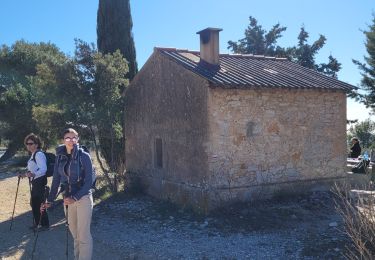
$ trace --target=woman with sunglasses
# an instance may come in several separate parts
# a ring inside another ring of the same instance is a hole
[[[27,172],[23,174],[20,174],[20,177],[28,177],[31,188],[31,204],[33,216],[33,225],[31,228],[36,229],[40,224],[41,230],[47,230],[49,227],[49,221],[48,217],[47,212],[43,212],[42,217],[40,212],[40,208],[45,199],[45,193],[47,182],[47,178],[46,174],[47,168],[47,162],[45,154],[41,150],[41,139],[35,134],[31,133],[25,137],[24,142],[26,148],[31,155],[30,159],[28,160],[27,167]]]
[[[92,163],[90,155],[81,148],[79,148],[78,141],[79,139],[77,131],[71,128],[67,128],[63,133],[63,144],[56,148],[56,159],[50,195],[47,203],[43,204],[42,209],[50,207],[57,196],[59,186],[64,190],[63,194],[64,200],[64,206],[69,228],[74,240],[74,255],[76,260],[91,259],[92,257],[93,244],[90,229],[93,205],[93,199],[91,190],[92,184]]]

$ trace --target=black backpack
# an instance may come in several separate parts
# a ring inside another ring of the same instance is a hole
[[[56,157],[55,154],[49,152],[45,152],[45,151],[40,150],[36,152],[35,152],[32,159],[35,163],[36,162],[35,157],[37,152],[43,152],[45,154],[47,167],[46,176],[49,177],[53,176],[55,161]]]
[[[353,173],[366,174],[366,170],[367,166],[365,161],[364,163],[364,160],[362,160],[353,167],[352,170]]]

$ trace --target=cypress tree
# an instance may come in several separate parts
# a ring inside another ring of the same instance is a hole
[[[132,80],[137,72],[137,67],[135,46],[132,33],[132,26],[133,26],[130,8],[130,4],[129,0],[99,0],[99,6],[97,16],[97,43],[98,49],[102,54],[113,53],[119,48],[121,54],[128,60],[129,71],[127,75],[130,81]]]
[[[104,54],[115,54],[117,50],[120,51],[121,55],[128,61],[128,70],[126,76],[131,82],[137,72],[136,54],[132,32],[132,20],[129,0],[99,0],[99,6],[97,16],[97,41],[98,51]],[[117,111],[112,117],[106,118],[112,123],[111,127],[98,127],[98,133],[101,151],[102,154],[110,168],[110,170],[120,175],[124,172],[125,166],[125,158],[124,154],[125,145],[125,141],[123,137],[123,115],[124,109],[123,106],[115,110]],[[119,86],[120,90],[124,91],[124,86]]]

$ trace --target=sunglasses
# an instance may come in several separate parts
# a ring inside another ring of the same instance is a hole
[[[27,146],[36,144],[34,143],[26,143]]]
[[[64,140],[67,141],[74,141],[74,142],[78,140],[78,137],[65,137]]]

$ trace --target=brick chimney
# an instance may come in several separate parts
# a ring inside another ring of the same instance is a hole
[[[223,30],[219,28],[207,28],[196,33],[200,35],[200,56],[201,60],[213,65],[219,65],[219,32]]]

